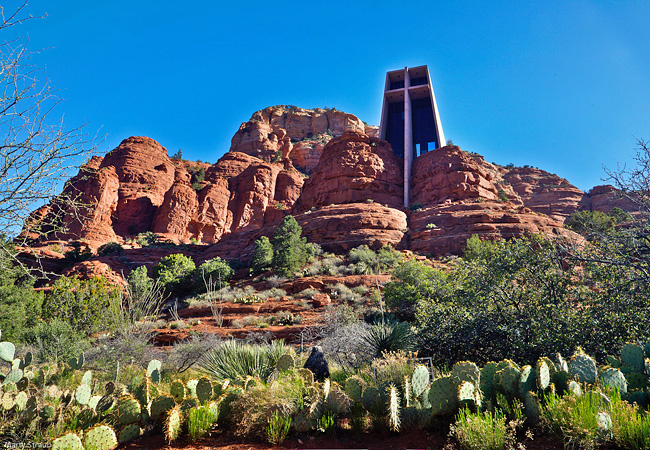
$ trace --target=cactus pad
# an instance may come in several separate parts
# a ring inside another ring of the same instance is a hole
[[[513,396],[517,395],[518,391],[520,375],[520,370],[515,367],[509,365],[504,368],[496,372],[494,379],[495,386],[502,392],[509,395]]]
[[[458,408],[458,402],[457,385],[450,376],[446,376],[437,379],[432,382],[429,392],[429,398],[433,415],[454,415]]]
[[[304,380],[305,384],[310,385],[314,383],[314,376],[313,372],[309,369],[305,368],[299,368],[297,372],[300,377]]]
[[[537,386],[540,390],[547,390],[551,382],[551,370],[555,373],[555,367],[552,362],[548,361],[545,359],[540,359],[537,364],[535,372],[536,372]]]
[[[169,411],[174,408],[175,404],[173,397],[166,395],[162,395],[157,397],[152,400],[149,408],[150,416],[152,420],[156,420],[160,419]]]
[[[376,415],[381,414],[383,407],[381,400],[381,395],[379,389],[373,386],[371,386],[363,391],[362,398],[362,403],[365,409],[369,412]]]
[[[115,449],[118,445],[117,438],[113,429],[106,425],[97,425],[84,433],[83,443],[85,450],[110,450]]]
[[[361,377],[356,376],[352,376],[347,379],[345,383],[345,392],[352,400],[357,402],[361,401],[364,386],[365,382]]]
[[[185,386],[182,381],[176,380],[171,383],[169,390],[169,393],[174,399],[176,403],[181,403],[184,399],[186,395],[186,390]]]
[[[3,386],[11,382],[12,383],[18,383],[23,377],[23,371],[17,368],[12,370],[6,375],[3,382]]]
[[[477,411],[480,406],[480,396],[474,384],[467,381],[463,381],[458,385],[457,396],[460,407],[468,407],[473,411]]]
[[[648,377],[640,373],[635,372],[631,372],[624,375],[627,381],[629,391],[630,390],[639,390],[648,387]]]
[[[84,405],[88,405],[91,397],[91,389],[89,385],[82,383],[77,388],[75,392],[75,399],[79,404]]]
[[[576,381],[589,384],[593,384],[596,382],[597,370],[596,362],[589,356],[582,352],[579,352],[572,357],[570,364],[570,374]]]
[[[610,367],[602,371],[599,377],[602,384],[611,386],[618,390],[623,400],[627,397],[627,381],[624,375],[619,369]]]
[[[276,364],[276,368],[281,372],[290,370],[294,369],[295,365],[295,358],[290,354],[286,353],[281,355]]]
[[[167,415],[164,420],[164,433],[166,441],[170,443],[176,440],[180,436],[181,432],[182,420],[182,416],[180,411],[177,406],[169,411]]]
[[[203,404],[212,398],[213,390],[212,382],[206,377],[203,377],[198,380],[196,387],[196,395],[199,402]]]
[[[114,402],[114,400],[112,396],[105,395],[100,399],[95,407],[95,409],[98,413],[102,413],[107,411],[113,406]]]
[[[10,363],[13,361],[15,353],[15,347],[13,343],[9,342],[0,342],[0,359]]]
[[[196,398],[196,387],[198,383],[198,379],[190,379],[186,384],[186,385],[188,392],[188,396],[191,397]]]
[[[141,417],[141,407],[138,401],[131,396],[123,396],[118,400],[114,414],[120,425],[127,425],[137,423]]]
[[[141,436],[142,430],[139,425],[135,424],[131,424],[124,427],[120,432],[118,436],[118,443],[125,443],[132,440],[136,439]]]
[[[70,432],[52,441],[52,450],[84,450],[82,442],[78,435],[72,432]]]
[[[97,406],[102,397],[102,396],[99,395],[95,395],[90,398],[88,405],[91,408],[97,410]]]
[[[342,391],[338,388],[334,389],[331,389],[327,398],[326,403],[329,409],[336,413],[340,415],[346,414],[349,410],[352,403],[351,399]]]
[[[497,362],[489,362],[481,369],[480,382],[480,389],[486,399],[490,400],[495,397],[494,382],[494,377],[496,373],[497,369]]]
[[[56,412],[53,406],[49,405],[44,405],[39,411],[39,415],[42,419],[46,420],[50,420],[54,418]]]
[[[606,412],[599,412],[596,416],[596,423],[598,430],[607,432],[611,430],[612,426],[612,420],[610,415]]]
[[[2,408],[7,411],[13,408],[15,404],[14,400],[14,396],[13,394],[9,392],[5,392],[2,397],[1,404],[2,402]]]
[[[16,382],[16,386],[19,391],[25,391],[29,386],[29,379],[25,376]]]
[[[635,371],[642,372],[644,368],[644,362],[645,356],[644,349],[640,346],[636,344],[632,343],[627,343],[622,347],[621,352],[621,360],[624,365],[630,367]]]
[[[525,414],[528,421],[533,425],[537,425],[541,421],[542,415],[542,407],[538,397],[535,393],[531,391],[527,391],[525,395],[524,403],[525,409]]]
[[[149,362],[149,363],[147,367],[147,375],[151,378],[152,382],[156,383],[159,382],[160,378],[161,368],[161,363],[158,359],[154,359]]]
[[[190,410],[200,405],[196,398],[188,398],[183,401],[180,407],[181,411],[181,412],[185,417],[189,411]]]
[[[16,395],[14,399],[15,406],[19,412],[25,410],[28,399],[26,392],[22,391]]]
[[[568,391],[570,391],[573,395],[577,396],[581,396],[583,392],[581,387],[580,384],[573,380],[568,383]]]
[[[426,366],[422,365],[418,365],[414,370],[411,379],[411,388],[414,395],[417,398],[421,397],[424,391],[429,384],[430,380],[430,375],[429,371]]]
[[[326,405],[324,401],[319,399],[310,404],[309,409],[309,418],[313,420],[317,420],[322,417],[325,410]]]
[[[480,382],[480,370],[475,363],[467,361],[459,362],[454,365],[452,369],[451,375],[458,385],[465,381],[471,383],[475,386],[478,386]]]

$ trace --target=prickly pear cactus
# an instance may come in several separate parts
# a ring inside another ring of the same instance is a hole
[[[105,395],[100,399],[95,407],[95,409],[98,413],[102,413],[107,411],[113,406],[115,401],[113,397],[108,395]]]
[[[303,379],[306,385],[310,385],[314,383],[314,375],[312,371],[306,368],[299,368],[297,372],[299,376]]]
[[[459,407],[458,398],[457,386],[453,379],[449,376],[436,379],[432,383],[429,392],[429,398],[433,415],[451,415],[455,414]]]
[[[118,441],[115,433],[113,429],[106,425],[98,425],[86,431],[83,438],[84,450],[114,450],[118,445]]]
[[[399,393],[397,387],[393,385],[391,385],[388,390],[388,402],[387,406],[388,412],[388,420],[389,428],[393,431],[399,431],[400,427],[400,402]]]
[[[186,384],[186,386],[189,392],[189,396],[195,398],[196,398],[196,387],[198,383],[198,379],[190,379]]]
[[[2,384],[5,385],[9,383],[18,383],[21,378],[23,378],[23,371],[18,368],[14,368],[6,375],[4,379]]]
[[[91,385],[92,383],[92,372],[89,370],[87,370],[84,374],[82,378],[81,383],[88,384],[86,385]]]
[[[611,386],[618,390],[623,400],[627,397],[627,381],[624,375],[619,369],[610,367],[602,371],[599,377],[602,384]]]
[[[5,411],[9,411],[13,408],[15,404],[14,400],[14,396],[13,394],[9,392],[5,392],[2,397],[1,404],[2,402],[2,407]]]
[[[580,351],[573,356],[570,362],[570,374],[576,381],[589,384],[593,384],[596,382],[597,370],[596,362],[589,356],[580,350]]]
[[[312,430],[316,427],[317,422],[309,417],[309,409],[305,408],[297,413],[293,420],[291,424],[297,433],[306,433]]]
[[[644,368],[644,364],[645,356],[644,349],[640,346],[636,344],[632,343],[627,343],[622,347],[621,352],[621,357],[622,363],[626,366],[631,367],[634,371],[639,372],[643,372]]]
[[[10,363],[14,360],[15,350],[15,345],[10,342],[0,342],[0,359]]]
[[[44,405],[39,411],[39,415],[42,419],[46,420],[50,420],[54,418],[56,413],[56,411],[53,406],[49,405]]]
[[[518,393],[520,375],[520,370],[515,367],[509,365],[495,373],[494,380],[495,385],[502,393],[512,396],[516,396]]]
[[[91,389],[89,385],[82,383],[77,388],[75,392],[75,399],[79,404],[84,405],[88,405],[91,397]]]
[[[88,402],[88,407],[97,410],[97,406],[102,398],[103,397],[99,395],[95,395],[91,397],[89,403]]]
[[[495,398],[494,379],[497,369],[497,362],[489,362],[481,369],[480,384],[480,389],[483,395],[486,400],[491,400]]]
[[[573,395],[577,396],[581,396],[583,393],[582,389],[580,385],[580,384],[573,380],[568,383],[568,391],[572,393]]]
[[[206,377],[203,377],[198,380],[196,387],[196,394],[198,401],[202,404],[208,401],[212,398],[213,390],[212,382]]]
[[[123,396],[118,400],[114,414],[115,417],[120,425],[127,425],[139,422],[141,417],[141,407],[138,401],[131,396]]]
[[[472,383],[467,381],[462,381],[458,386],[457,390],[457,394],[458,402],[460,407],[468,407],[471,411],[476,411],[481,407],[480,399],[480,395],[476,388]]]
[[[533,425],[537,425],[541,421],[542,415],[542,407],[538,397],[535,393],[531,391],[527,391],[524,400],[525,411],[526,419]]]
[[[182,415],[179,408],[175,407],[169,411],[164,420],[164,432],[165,438],[169,444],[174,441],[179,437],[181,433],[182,419]]]
[[[326,399],[326,403],[328,408],[332,411],[340,415],[345,415],[349,410],[352,403],[351,399],[344,392],[337,388],[338,389],[331,389]]]
[[[537,363],[535,372],[536,374],[537,387],[542,390],[547,390],[551,382],[551,368],[548,363],[551,362],[544,359],[540,359]],[[554,364],[553,366],[553,371],[555,371]],[[550,364],[552,365],[552,361]]]
[[[118,441],[120,444],[128,442],[132,440],[136,439],[141,436],[142,430],[138,424],[131,424],[124,427],[119,433],[118,437]]]
[[[286,353],[281,355],[276,364],[276,368],[281,372],[290,370],[294,369],[295,365],[295,358],[290,354]]]
[[[185,398],[186,394],[186,390],[185,386],[182,381],[176,380],[171,383],[169,390],[169,393],[174,399],[176,403],[181,403]]]
[[[147,374],[151,379],[152,382],[157,383],[160,381],[161,367],[161,363],[158,359],[154,359],[149,362],[147,369]]]
[[[320,419],[325,411],[326,405],[324,401],[319,399],[312,403],[309,407],[309,418],[313,420]]]
[[[525,399],[526,392],[533,391],[536,389],[537,382],[536,377],[536,373],[531,366],[527,365],[522,368],[519,381],[519,396],[522,400]]]
[[[163,418],[164,415],[175,406],[175,403],[173,397],[166,395],[162,395],[157,397],[152,400],[149,408],[150,416],[152,420],[157,420]]]
[[[344,389],[346,393],[353,401],[357,402],[361,401],[363,390],[365,384],[364,380],[360,377],[356,376],[352,376],[346,380]]]
[[[429,371],[426,366],[422,365],[418,365],[414,370],[411,379],[411,388],[414,396],[417,398],[421,397],[424,391],[429,385],[430,377]]]
[[[458,385],[464,381],[471,382],[474,386],[478,386],[480,382],[480,371],[476,364],[472,362],[466,361],[455,363],[452,369],[451,375]]]
[[[379,389],[373,386],[371,386],[364,390],[362,397],[362,403],[365,409],[372,414],[378,415],[381,414],[383,407],[381,400],[381,395]]]
[[[26,407],[28,399],[26,392],[22,391],[21,391],[14,397],[15,406],[18,411],[22,411],[26,409]]]
[[[630,390],[639,390],[644,389],[648,387],[648,376],[640,373],[635,372],[624,374],[627,381],[629,391]]]
[[[197,399],[193,398],[188,398],[183,401],[180,408],[182,413],[185,418],[191,409],[196,407],[200,405]]]
[[[52,441],[52,450],[85,450],[81,440],[77,434],[73,432],[70,432],[58,438],[57,438]]]

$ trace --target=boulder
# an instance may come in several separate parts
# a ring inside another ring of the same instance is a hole
[[[323,381],[330,376],[328,363],[323,352],[322,347],[318,346],[313,346],[310,355],[306,361],[303,367],[311,370],[314,375],[314,378],[319,381]]]

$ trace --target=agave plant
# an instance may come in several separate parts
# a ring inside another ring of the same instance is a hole
[[[249,376],[265,379],[269,376],[281,356],[292,351],[282,340],[276,340],[268,344],[255,345],[245,344],[232,340],[223,343],[207,353],[201,365],[202,369],[219,379],[232,379],[245,378]]]

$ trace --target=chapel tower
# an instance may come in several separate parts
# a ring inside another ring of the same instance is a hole
[[[415,158],[428,151],[441,147],[446,143],[435,98],[429,75],[428,67],[424,65],[418,67],[401,69],[388,72],[386,76],[380,127],[380,138],[388,141],[396,154],[404,159],[404,206],[409,207],[410,184],[412,163]]]

